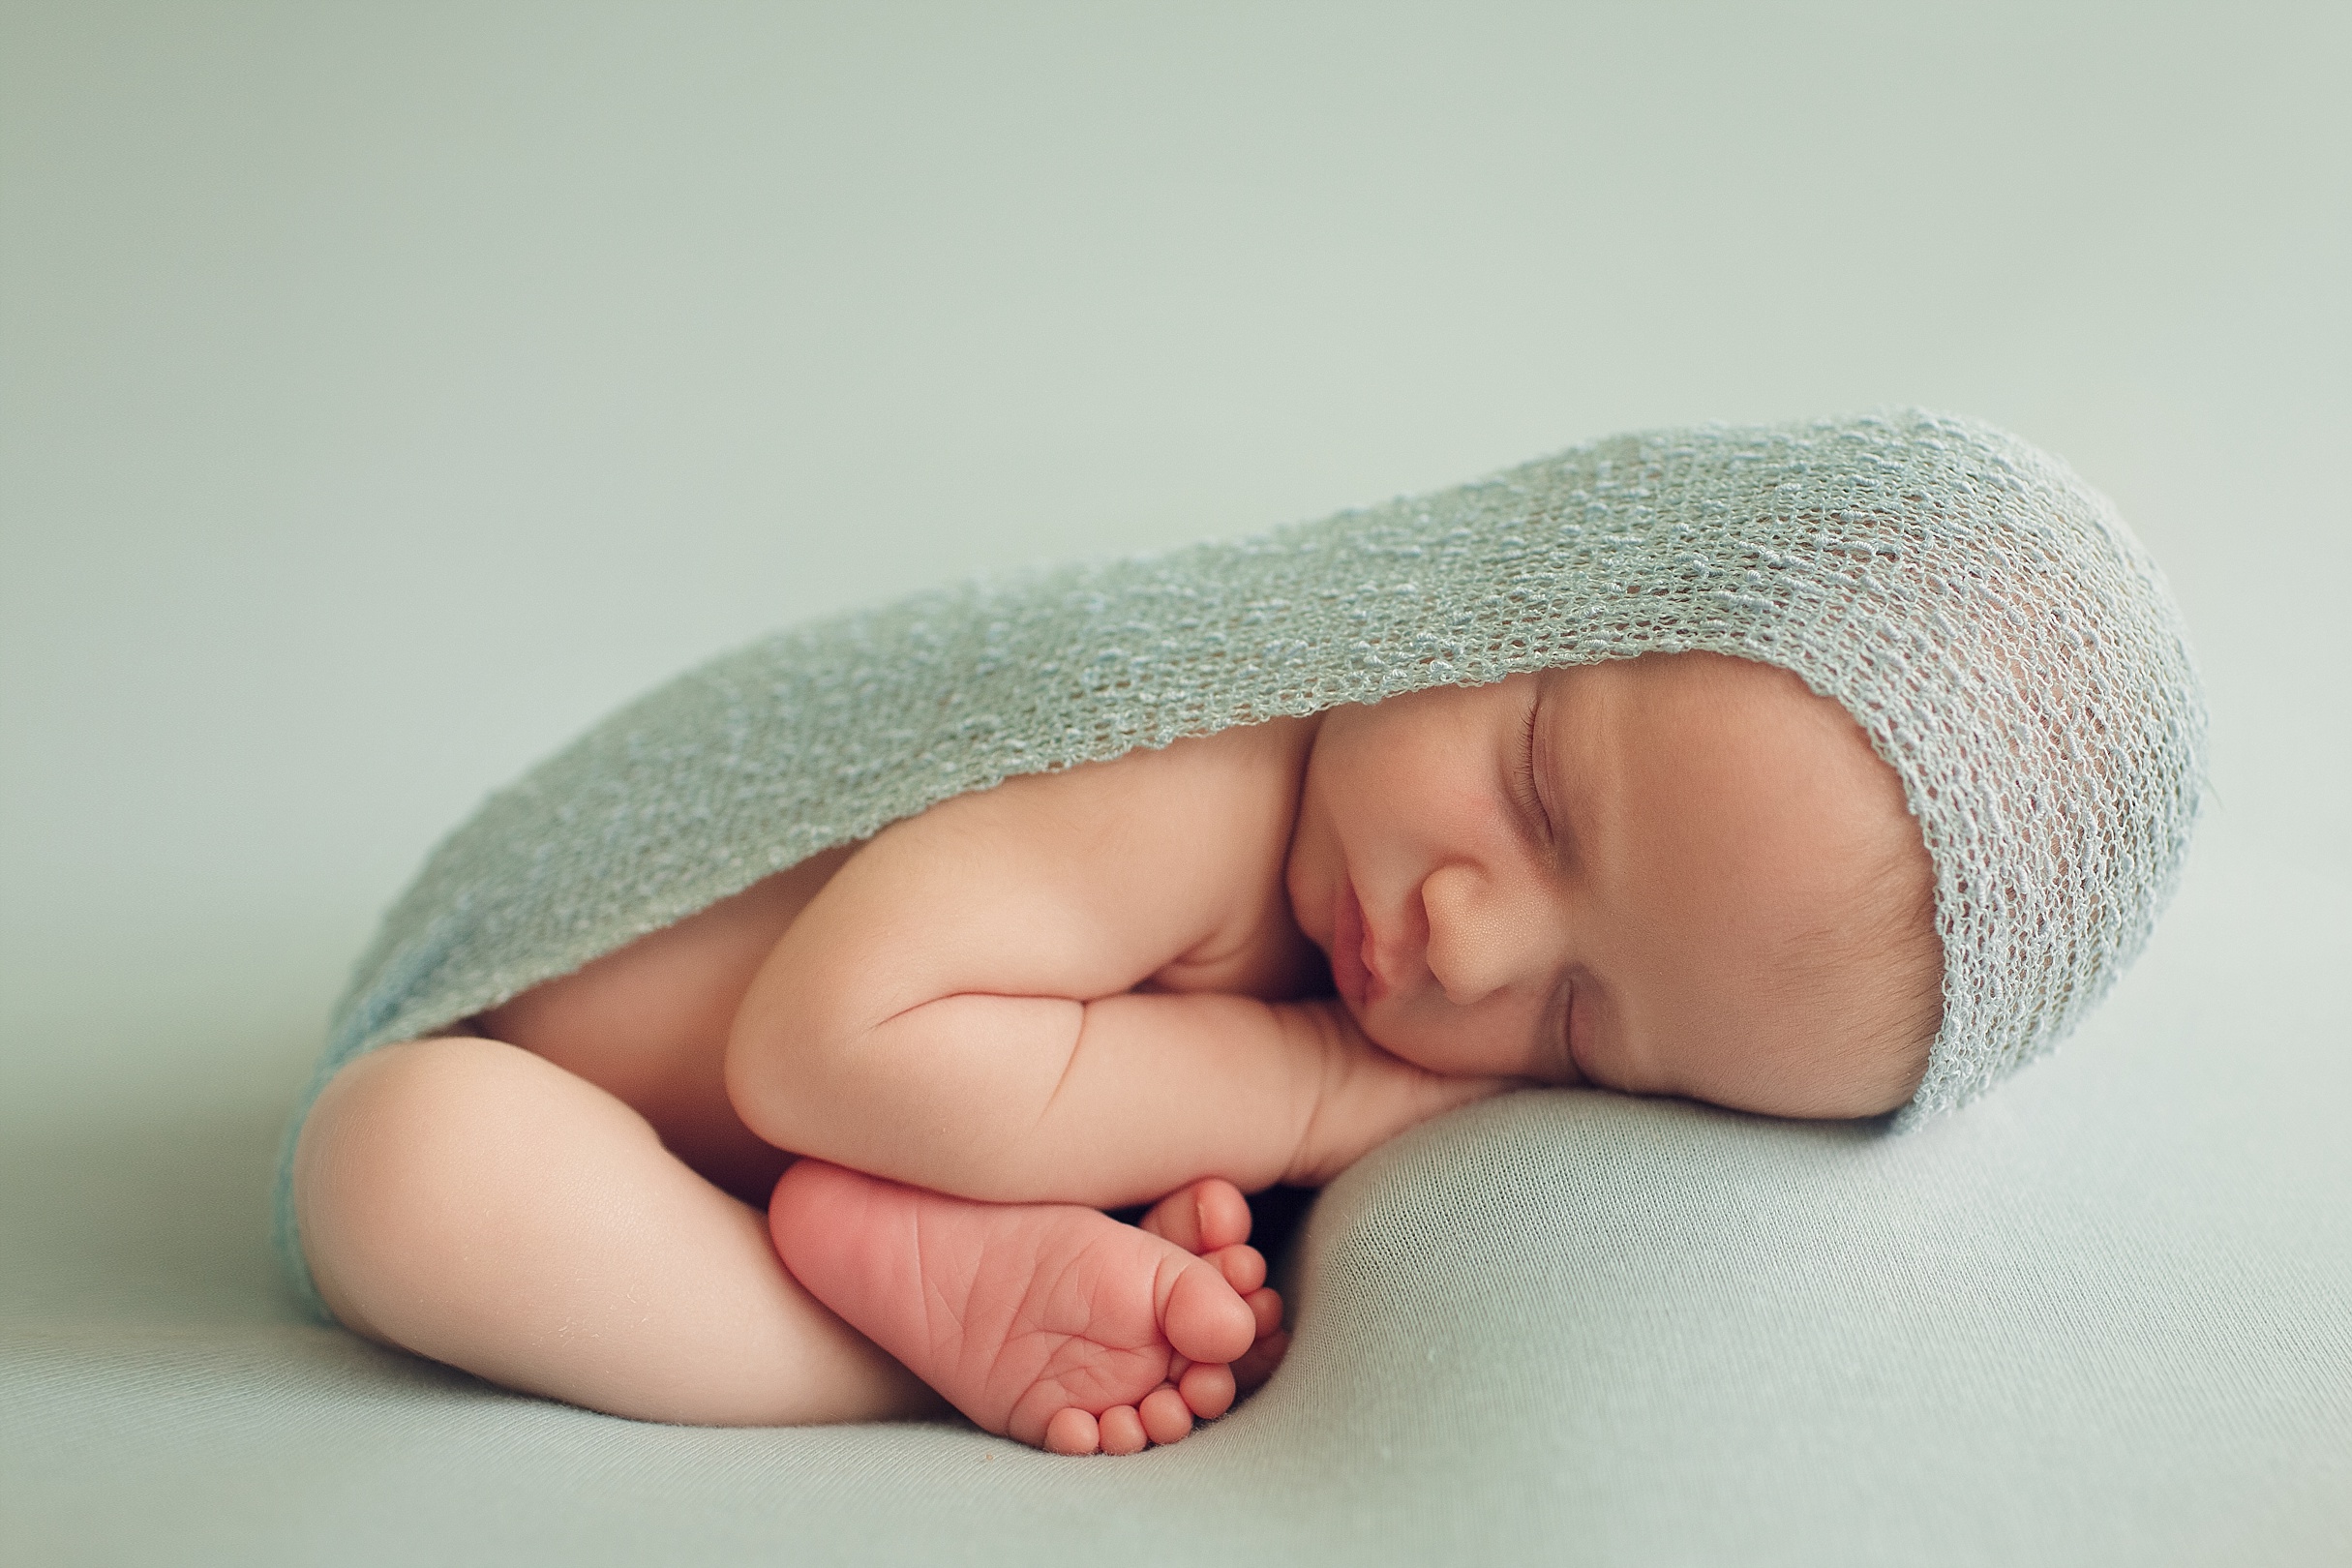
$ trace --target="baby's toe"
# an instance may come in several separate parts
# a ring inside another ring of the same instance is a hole
[[[1196,1184],[1193,1189],[1198,1227],[1198,1245],[1192,1250],[1203,1253],[1236,1246],[1249,1240],[1253,1220],[1245,1195],[1231,1182],[1213,1177]]]
[[[1204,1178],[1155,1203],[1140,1222],[1141,1228],[1199,1256],[1248,1240],[1251,1220],[1247,1201],[1236,1187],[1221,1178]]]
[[[1162,1386],[1145,1398],[1136,1408],[1143,1429],[1152,1443],[1159,1445],[1172,1444],[1190,1434],[1194,1417],[1186,1400],[1175,1387]]]
[[[1237,1294],[1246,1298],[1265,1284],[1268,1269],[1264,1257],[1256,1249],[1244,1245],[1231,1245],[1207,1253],[1207,1260],[1215,1264]]]
[[[1232,1369],[1222,1365],[1195,1364],[1180,1377],[1176,1390],[1184,1404],[1193,1416],[1206,1420],[1215,1419],[1228,1411],[1237,1396],[1237,1384]]]
[[[1191,1252],[1200,1252],[1201,1230],[1196,1183],[1161,1198],[1149,1209],[1137,1223],[1140,1228]]]
[[[1245,1392],[1254,1390],[1269,1379],[1286,1353],[1291,1339],[1287,1331],[1278,1329],[1259,1341],[1247,1354],[1231,1365],[1230,1370],[1239,1390]]]
[[[1113,1455],[1131,1455],[1141,1451],[1148,1445],[1148,1435],[1138,1410],[1133,1405],[1119,1405],[1106,1410],[1098,1418],[1101,1452]]]
[[[1101,1448],[1101,1434],[1097,1418],[1087,1411],[1073,1406],[1062,1409],[1048,1423],[1043,1445],[1047,1452],[1065,1455],[1091,1455]]]
[[[1259,1337],[1255,1310],[1231,1288],[1218,1269],[1193,1260],[1188,1263],[1170,1290],[1162,1315],[1162,1332],[1170,1347],[1193,1362],[1227,1363],[1245,1353]]]
[[[1279,1293],[1270,1288],[1255,1288],[1243,1293],[1243,1298],[1253,1316],[1255,1340],[1262,1341],[1277,1332],[1282,1326],[1283,1307]]]

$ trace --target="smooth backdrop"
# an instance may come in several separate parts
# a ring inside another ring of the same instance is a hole
[[[304,1372],[268,1349],[288,1313],[262,1242],[274,1139],[351,955],[428,846],[482,796],[620,700],[698,658],[792,620],[977,570],[1229,534],[1437,485],[1621,429],[1920,404],[1988,417],[2065,456],[2118,501],[2174,577],[2214,699],[2214,842],[2243,898],[2291,878],[2299,908],[2335,908],[2352,881],[2346,454],[2352,415],[2352,9],[2337,5],[979,6],[10,3],[0,27],[0,1323],[24,1345],[110,1331],[209,1346],[301,1403]]]

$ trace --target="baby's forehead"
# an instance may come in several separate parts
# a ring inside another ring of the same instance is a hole
[[[1862,727],[1839,702],[1816,693],[1794,672],[1754,660],[1696,651],[1662,653],[1546,669],[1527,678],[1532,689],[1564,720],[1567,734],[1593,728],[1615,745],[1713,752],[1777,749],[1798,753],[1824,750],[1858,764],[1863,756],[1877,757]],[[1867,773],[1894,772],[1880,760]]]
[[[1556,763],[1589,762],[1596,756],[1655,756],[1669,763],[1714,754],[1737,754],[1754,763],[1767,753],[1835,755],[1875,793],[1901,788],[1898,773],[1879,757],[1859,723],[1834,699],[1819,695],[1790,670],[1747,659],[1691,650],[1554,666],[1477,684],[1448,684],[1389,697],[1374,705],[1418,724],[1483,727],[1501,733],[1527,729],[1532,742],[1554,753]]]
[[[1868,896],[1868,890],[1888,877],[1920,889],[1933,877],[1923,839],[1901,779],[1841,705],[1814,693],[1791,673],[1752,662],[1703,654],[1681,654],[1545,672],[1534,686],[1544,694],[1533,733],[1545,748],[1563,814],[1583,819],[1573,824],[1676,871],[1695,885],[1739,882],[1756,897],[1806,895],[1823,910]]]

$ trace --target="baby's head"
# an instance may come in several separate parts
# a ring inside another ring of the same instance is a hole
[[[1852,419],[1643,433],[1573,449],[1473,484],[1332,519],[1256,558],[1315,568],[1313,594],[1286,580],[1242,600],[1249,614],[1216,654],[1261,648],[1282,711],[1325,710],[1288,876],[1294,912],[1328,951],[1369,1035],[1401,1054],[1453,1070],[1528,1072],[1813,1116],[1898,1109],[1904,1127],[1965,1104],[2065,1039],[2141,950],[2181,871],[2203,786],[2204,709],[2179,614],[2156,566],[2106,499],[2048,454],[1975,421],[1908,409]],[[1277,603],[1309,619],[1287,640],[1265,641],[1260,620]],[[1537,718],[1533,793],[1519,769],[1528,717]]]
[[[1542,671],[1477,687],[1443,687],[1329,711],[1315,738],[1285,877],[1296,918],[1331,958],[1337,985],[1370,1039],[1402,1058],[1443,1073],[1506,1075],[1690,1098],[1777,1116],[1852,1117],[1887,1112],[1909,1101],[1924,1074],[1941,1015],[1943,967],[1929,858],[1898,779],[1845,710],[1785,671],[1741,659],[1681,652]]]

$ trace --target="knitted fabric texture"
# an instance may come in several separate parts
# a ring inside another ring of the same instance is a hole
[[[2065,1036],[2142,947],[2178,876],[2199,799],[2205,717],[2182,625],[2158,572],[2111,506],[2060,462],[1980,422],[1907,412],[1761,428],[1707,427],[1622,436],[1534,461],[1481,481],[1235,541],[953,588],[786,632],[706,664],[625,708],[487,802],[435,851],[359,963],[301,1115],[334,1070],[362,1051],[440,1029],[711,904],[803,858],[1006,777],[1104,759],[1227,727],[1552,667],[1660,652],[1705,650],[1783,666],[1847,709],[1900,777],[1933,862],[1945,968],[1943,1023],[1905,1124],[1959,1106]],[[289,1171],[299,1113],[281,1162],[277,1231],[297,1289],[320,1310],[292,1227]]]

